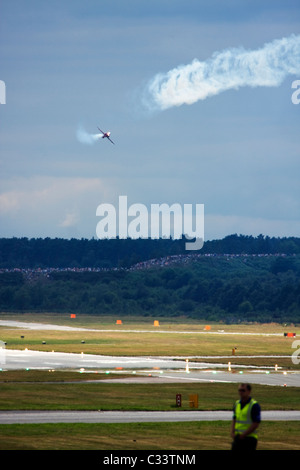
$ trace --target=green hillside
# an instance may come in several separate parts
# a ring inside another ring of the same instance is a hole
[[[166,317],[184,315],[192,318],[230,322],[247,321],[270,322],[300,322],[300,255],[220,255],[190,254],[169,256],[139,263],[130,268],[100,269],[44,269],[2,270],[0,274],[0,311],[37,312],[65,312],[97,314],[141,315]]]

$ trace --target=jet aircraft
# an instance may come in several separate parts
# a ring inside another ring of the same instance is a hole
[[[103,134],[102,138],[106,138],[113,144],[115,143],[111,140],[110,136],[111,132],[110,131],[104,132],[98,127],[99,131]]]

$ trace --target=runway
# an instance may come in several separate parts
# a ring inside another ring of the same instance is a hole
[[[0,369],[5,370],[73,370],[83,373],[87,382],[93,372],[112,372],[121,374],[119,379],[114,379],[114,384],[118,381],[136,383],[140,381],[156,383],[169,382],[221,382],[228,383],[246,381],[257,384],[287,386],[300,386],[300,372],[283,371],[275,372],[268,369],[251,368],[240,365],[233,366],[231,371],[227,371],[228,364],[221,364],[189,361],[187,370],[187,362],[183,358],[161,357],[136,357],[106,356],[86,354],[79,354],[25,350],[17,350],[3,349],[0,358]],[[123,373],[132,374],[132,378],[122,378]]]
[[[158,422],[181,422],[204,421],[230,421],[232,417],[232,411],[165,411],[161,412],[155,411],[92,411],[0,411],[0,424],[27,424],[50,423],[135,423]],[[300,411],[270,411],[262,411],[262,421],[300,421]]]
[[[287,375],[279,374],[268,374],[257,372],[246,372],[242,374],[233,372],[211,371],[195,371],[188,374],[183,371],[166,371],[162,374],[152,373],[150,377],[139,378],[139,377],[123,379],[104,380],[105,382],[118,383],[122,382],[131,383],[143,383],[147,382],[156,383],[181,383],[185,382],[196,383],[235,383],[248,382],[252,384],[289,387],[291,386],[298,387],[300,386],[300,373],[288,373]]]
[[[64,368],[73,369],[87,368],[102,369],[114,369],[118,367],[133,369],[140,369],[165,368],[173,368],[178,369],[185,368],[185,360],[174,360],[171,358],[123,356],[111,356],[87,354],[82,354],[55,352],[50,352],[30,350],[15,350],[5,349],[2,354],[3,356],[2,360],[3,368],[8,370],[15,369],[23,369],[27,368],[34,369],[60,369]],[[194,365],[192,362],[191,367]]]

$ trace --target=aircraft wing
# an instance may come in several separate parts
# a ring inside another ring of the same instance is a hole
[[[104,135],[105,133],[98,127],[97,127],[100,132]]]
[[[109,136],[108,138],[112,144],[115,144],[111,139]]]

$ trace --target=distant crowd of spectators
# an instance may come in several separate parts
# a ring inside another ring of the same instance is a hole
[[[90,272],[99,273],[97,272],[118,271],[131,271],[147,269],[154,267],[161,267],[170,266],[178,264],[187,264],[191,262],[195,262],[203,259],[204,258],[223,258],[227,260],[235,258],[241,258],[246,262],[248,258],[267,257],[286,257],[287,255],[282,253],[270,254],[221,254],[209,253],[205,254],[193,253],[172,255],[139,262],[128,268],[122,267],[111,267],[113,268],[103,267],[51,267],[43,268],[39,267],[35,268],[0,268],[0,274],[5,273],[18,272],[26,276],[26,278],[33,278],[39,276],[49,277],[52,273],[67,272],[79,273]]]

